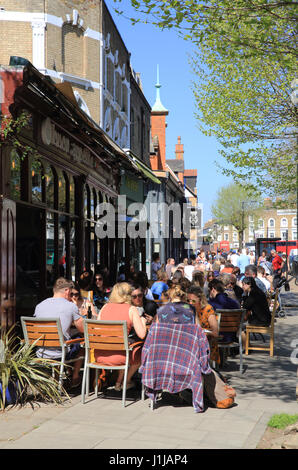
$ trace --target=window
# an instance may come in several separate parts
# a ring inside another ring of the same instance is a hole
[[[263,219],[259,219],[258,222],[258,228],[263,228],[264,226],[264,220]]]
[[[122,85],[122,106],[121,108],[122,112],[126,113],[128,109],[128,92],[127,87],[126,85]]]
[[[295,216],[292,220],[292,227],[297,227],[297,219]]]
[[[238,241],[238,233],[237,232],[233,232],[233,241]]]
[[[288,231],[286,230],[282,230],[281,233],[281,238],[282,240],[286,240],[287,239],[287,235]]]
[[[229,226],[226,226],[225,224],[224,229],[225,230],[229,230]]]
[[[282,218],[281,221],[281,227],[288,227],[288,222],[287,218]]]
[[[56,194],[55,191],[55,182],[57,178],[56,172],[55,171],[49,164],[45,165],[45,172],[44,176],[45,180],[46,202],[47,207],[52,209],[56,208],[55,199]]]
[[[292,230],[292,238],[293,240],[297,240],[297,230]]]
[[[18,153],[14,150],[13,150],[10,155],[11,166],[10,175],[10,197],[15,200],[17,200],[21,199],[21,159]]]
[[[275,238],[275,232],[274,231],[270,231],[269,234],[269,238]]]
[[[75,182],[73,177],[71,175],[69,178],[69,211],[71,214],[75,214]]]
[[[57,172],[58,176],[58,207],[59,211],[65,212],[69,212],[67,210],[67,200],[66,181],[64,172],[62,170],[58,170]]]
[[[31,167],[32,197],[32,203],[42,203],[44,200],[44,190],[43,192],[44,186],[43,182],[44,176],[44,172],[43,167],[40,160],[36,159],[33,159],[32,162]]]
[[[107,57],[106,62],[107,66],[106,73],[106,87],[112,96],[114,96],[114,65],[112,59],[109,57]]]
[[[225,241],[229,241],[229,234],[227,233],[224,234],[224,239]]]
[[[271,218],[270,220],[269,218],[268,225],[270,227],[275,227],[275,219]]]

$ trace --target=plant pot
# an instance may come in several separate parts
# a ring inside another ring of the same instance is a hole
[[[18,395],[17,384],[10,382],[8,385],[7,389],[6,387],[5,402],[5,406],[15,404],[17,401]],[[2,387],[2,383],[0,380],[0,393],[1,397],[3,393]]]

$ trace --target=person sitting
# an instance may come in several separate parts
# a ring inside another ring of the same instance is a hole
[[[267,279],[264,267],[262,266],[258,266],[257,269],[257,278],[261,280],[265,286],[267,294],[268,293],[270,293],[271,289],[271,284],[269,280]]]
[[[244,295],[243,299],[242,308],[246,309],[250,313],[245,317],[250,325],[263,326],[269,326],[271,322],[271,315],[266,295],[261,289],[259,289],[253,277],[245,277],[242,281],[242,286],[244,291]]]
[[[153,283],[151,287],[151,291],[154,297],[154,299],[159,300],[161,296],[162,292],[166,291],[168,290],[167,279],[167,273],[161,270],[157,270],[157,280]]]
[[[143,315],[146,320],[146,324],[150,324],[157,312],[158,306],[154,301],[146,298],[144,290],[142,286],[135,283],[132,284],[133,288],[131,295],[131,299],[132,305],[139,309],[138,310],[141,317]]]
[[[209,271],[208,273],[207,271],[206,279],[203,284],[203,287],[200,283],[200,287],[203,288],[204,294],[207,299],[209,298],[209,282],[214,279],[215,279],[215,276],[213,271]],[[194,282],[193,285],[196,285]]]
[[[143,289],[145,298],[149,300],[154,300],[154,298],[151,290],[149,287],[149,282],[148,278],[147,273],[142,271],[139,271],[135,274],[134,279],[134,283],[140,285],[142,288]]]
[[[225,286],[219,279],[215,279],[209,282],[209,292],[210,290],[209,299],[209,304],[215,309],[239,309],[239,303],[235,300],[229,297],[225,292]]]
[[[174,273],[171,280],[171,285],[175,284],[179,284],[181,280],[182,280],[184,276],[182,272],[182,271],[177,269]]]
[[[93,300],[96,307],[100,310],[103,306],[108,300],[111,289],[108,288],[107,284],[106,279],[103,272],[101,271],[100,271],[95,274],[94,278],[93,295]]]
[[[83,298],[93,303],[93,271],[91,270],[86,270],[81,273],[78,280],[78,284],[81,290],[81,294]]]
[[[133,327],[136,334],[141,340],[145,338],[147,330],[146,327],[146,321],[144,317],[140,316],[138,309],[132,305],[131,298],[133,287],[129,284],[125,282],[115,284],[110,295],[108,303],[103,306],[98,316],[98,320],[127,321],[127,326],[128,336]],[[123,365],[125,364],[125,352],[109,350],[104,351],[95,349],[94,354],[96,362],[103,364],[112,366]],[[133,388],[135,384],[132,380],[133,376],[138,369],[141,363],[141,350],[139,346],[130,355],[129,367],[128,371],[126,388],[129,389]],[[115,391],[121,391],[124,377],[124,370],[119,370],[117,380],[115,386]]]
[[[264,284],[257,276],[257,267],[254,265],[249,265],[245,267],[245,277],[253,277],[255,280],[255,282],[259,289],[263,291],[266,295],[267,290]]]
[[[227,286],[228,288],[233,289],[234,293],[235,293],[236,299],[239,303],[239,305],[241,305],[243,293],[243,289],[238,285],[236,276],[235,274],[231,274],[229,275],[230,279],[229,283]]]
[[[34,318],[58,318],[60,319],[64,340],[67,341],[71,339],[71,329],[73,324],[79,333],[84,333],[84,325],[82,316],[79,313],[78,307],[72,302],[71,295],[74,285],[73,281],[63,278],[58,278],[55,282],[53,289],[53,296],[44,300],[35,307]],[[61,348],[48,347],[42,348],[43,347],[37,349],[36,353],[38,357],[53,359],[62,357],[62,352]],[[80,368],[82,364],[82,360],[78,360],[74,362],[72,377],[71,389],[77,387],[80,383]],[[78,343],[75,343],[69,349],[66,358],[68,360],[83,356],[84,352]]]
[[[88,307],[90,307],[91,308],[92,316],[96,316],[97,312],[93,304],[89,301],[83,298],[81,294],[80,288],[78,284],[79,283],[74,283],[74,287],[72,289],[70,296],[73,303],[77,306],[79,310],[79,314],[84,317],[87,317],[88,313]]]
[[[200,271],[197,271],[193,273],[192,281],[192,285],[196,285],[201,287],[202,289],[204,286],[205,281],[204,274],[204,273]],[[208,277],[208,272],[207,275]]]
[[[186,302],[186,293],[182,289],[180,285],[175,285],[167,291],[170,301],[166,304],[160,307],[157,312],[155,319],[156,323],[168,323],[195,324],[195,309]]]
[[[224,267],[221,269],[220,274],[227,273],[227,274],[231,274],[233,272],[234,266],[233,264],[227,261],[226,260]]]
[[[231,284],[231,278],[232,274],[224,273],[221,272],[219,278],[218,278],[223,284],[225,288],[225,291],[224,291],[228,296],[229,297],[237,301],[240,308],[240,303],[238,299],[234,290],[234,286],[232,285]]]
[[[213,307],[209,305],[201,287],[192,285],[187,292],[187,299],[188,303],[194,307],[196,312],[196,323],[200,325],[203,329],[209,330],[209,333],[207,335],[209,341],[210,347],[210,359],[218,363],[220,362],[220,358],[218,346],[217,342],[218,332],[218,324],[215,313]]]

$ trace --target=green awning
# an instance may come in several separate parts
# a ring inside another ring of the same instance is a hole
[[[155,176],[151,170],[138,160],[136,159],[134,159],[134,161],[137,166],[140,170],[147,178],[151,179],[154,183],[161,184],[161,181]]]

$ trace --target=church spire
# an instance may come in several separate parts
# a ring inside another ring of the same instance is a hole
[[[152,108],[152,112],[164,112],[168,113],[168,111],[163,105],[161,102],[160,95],[160,90],[161,86],[159,82],[159,65],[157,65],[157,82],[155,86],[156,90],[156,99],[154,104]]]

